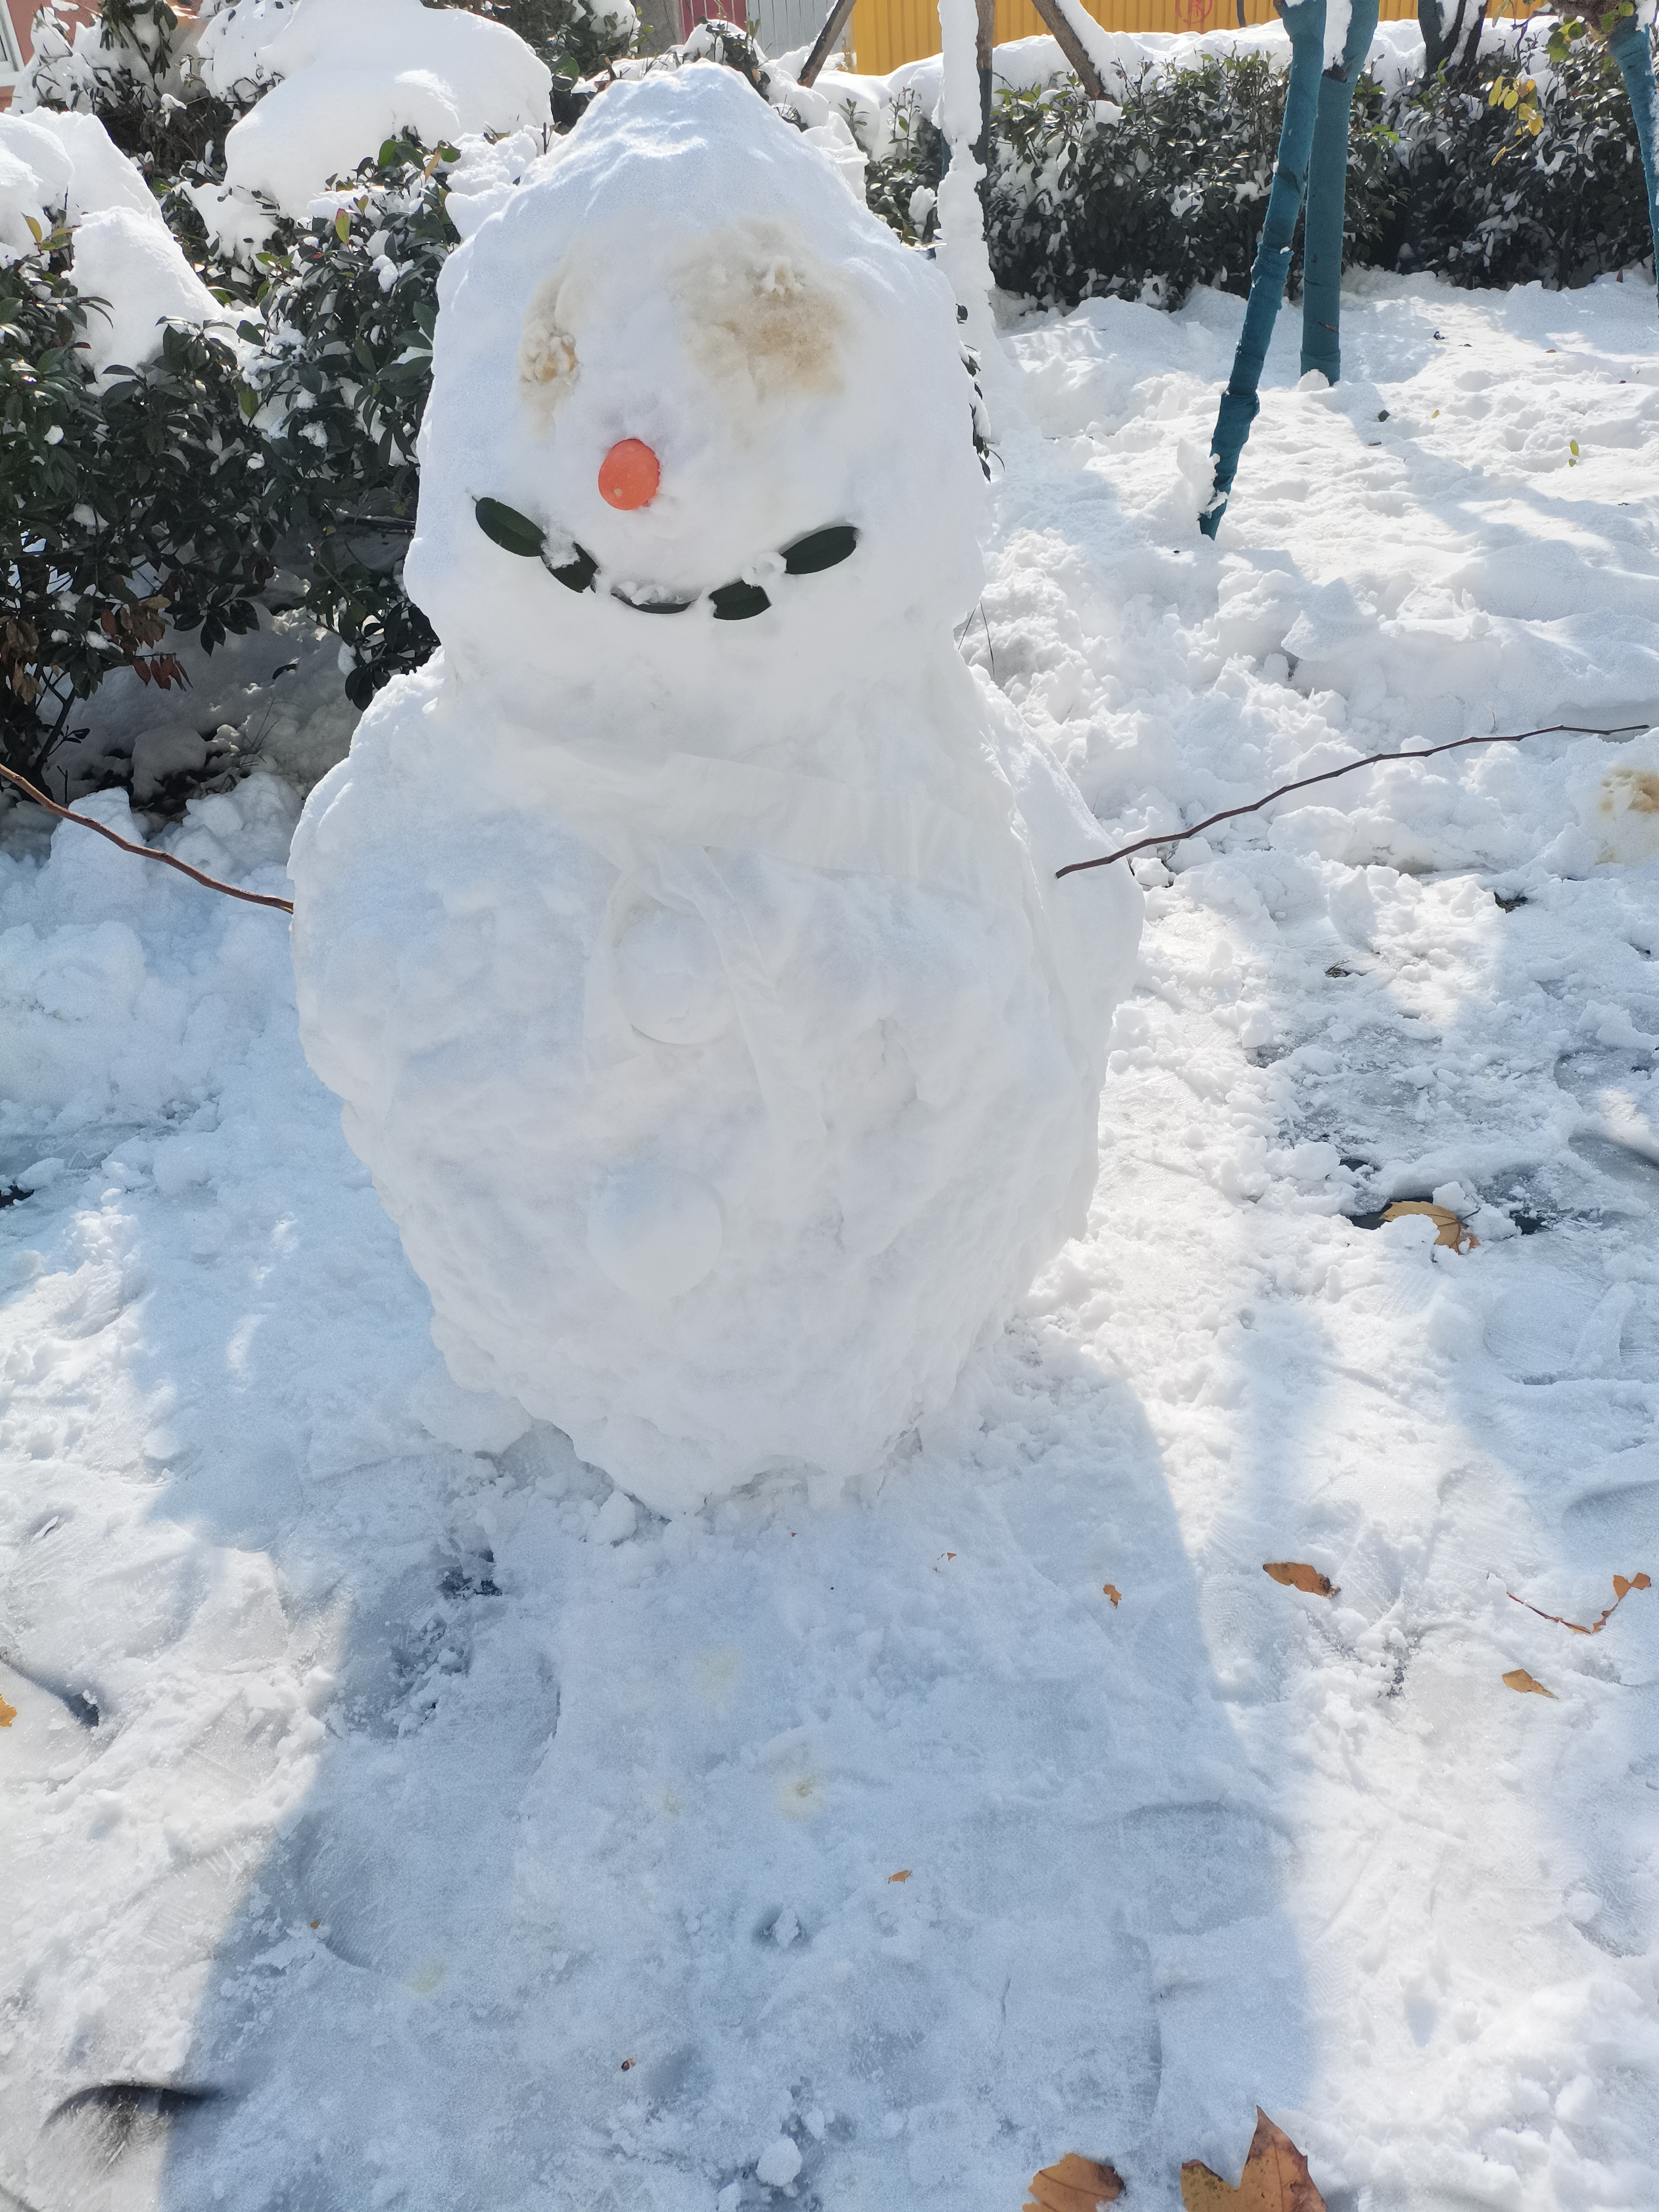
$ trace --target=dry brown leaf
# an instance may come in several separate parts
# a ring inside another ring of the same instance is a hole
[[[1411,1215],[1422,1215],[1432,1220],[1437,1227],[1436,1243],[1460,1252],[1478,1249],[1479,1241],[1455,1212],[1449,1209],[1427,1201],[1397,1201],[1384,1211],[1381,1218],[1384,1225],[1398,1218]]]
[[[1256,2127],[1239,2186],[1236,2191],[1200,2161],[1188,2161],[1181,2167],[1182,2197],[1186,2212],[1325,2212],[1324,2200],[1310,2174],[1306,2159],[1288,2137],[1258,2107]]]
[[[906,1869],[896,1871],[887,1878],[889,1884],[902,1884],[908,1881],[911,1877],[911,1869]]]
[[[1600,1632],[1626,1595],[1632,1590],[1644,1590],[1651,1587],[1650,1577],[1644,1571],[1630,1578],[1616,1574],[1612,1577],[1615,1595],[1613,1603],[1592,1623],[1587,1626],[1566,1620],[1564,1616],[1550,1615],[1510,1591],[1505,1595],[1540,1618],[1553,1624],[1565,1626],[1572,1632],[1583,1635],[1593,1635]]]
[[[0,1697],[0,1727],[9,1727],[16,1716],[16,1709]]]
[[[1307,1564],[1297,1562],[1264,1563],[1263,1571],[1277,1583],[1284,1586],[1293,1587],[1308,1594],[1332,1597],[1340,1594],[1340,1586],[1334,1585],[1326,1575]]]
[[[1073,2153],[1033,2176],[1024,2212],[1096,2212],[1099,2205],[1113,2202],[1123,2193],[1124,2183],[1113,2167]]]
[[[1108,1583],[1103,1586],[1103,1594],[1107,1595],[1115,1610],[1121,1602],[1121,1593],[1115,1584]]]
[[[1556,1694],[1549,1690],[1524,1668],[1517,1668],[1504,1673],[1502,1678],[1505,1685],[1516,1692],[1536,1693],[1553,1699]]]

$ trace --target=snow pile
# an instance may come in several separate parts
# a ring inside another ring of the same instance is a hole
[[[90,304],[84,333],[90,364],[101,374],[113,363],[141,367],[159,351],[161,324],[169,317],[199,324],[226,321],[224,312],[191,269],[135,165],[115,148],[100,122],[88,114],[37,110],[27,116],[0,113],[0,250],[12,258],[34,244],[30,222],[43,232],[60,215],[72,226],[75,285]]]
[[[219,98],[245,98],[264,83],[271,87],[228,132],[225,149],[228,183],[236,193],[260,196],[300,220],[331,178],[347,174],[398,131],[412,130],[429,146],[464,133],[504,132],[550,124],[550,73],[525,43],[506,27],[459,9],[428,8],[416,0],[238,0],[213,16],[201,36],[199,64],[203,82]]]
[[[441,659],[383,693],[307,810],[294,854],[301,1035],[434,1297],[435,1335],[458,1381],[560,1423],[586,1456],[654,1506],[684,1509],[781,1462],[848,1477],[948,1397],[964,1359],[1073,1224],[1092,1180],[1102,1047],[1135,944],[1138,895],[1124,878],[1091,878],[1056,900],[1053,867],[1098,843],[1091,817],[988,686],[976,690],[950,636],[976,597],[981,483],[952,302],[940,275],[851,202],[827,162],[730,70],[702,66],[614,88],[447,267],[409,586],[445,643]],[[478,501],[498,501],[545,537],[542,559],[507,551],[481,528]],[[622,451],[661,471],[656,495],[607,505],[599,482]]]

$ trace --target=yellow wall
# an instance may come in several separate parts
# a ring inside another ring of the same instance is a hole
[[[906,62],[937,52],[941,46],[936,0],[857,0],[851,28],[858,71],[883,76]],[[1084,0],[1092,15],[1109,31],[1164,32],[1224,29],[1237,23],[1237,0]],[[1045,28],[1029,0],[995,0],[995,39],[1000,42],[1041,34]],[[1416,19],[1416,0],[1382,0],[1381,15],[1385,19]],[[1250,25],[1273,20],[1272,0],[1245,0],[1244,16]]]

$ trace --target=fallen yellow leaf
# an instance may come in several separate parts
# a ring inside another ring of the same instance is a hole
[[[889,1884],[902,1884],[908,1881],[911,1877],[911,1869],[906,1869],[896,1871],[887,1878]]]
[[[1422,1215],[1432,1220],[1437,1227],[1436,1243],[1459,1252],[1478,1249],[1479,1242],[1458,1216],[1449,1209],[1425,1201],[1397,1201],[1385,1210],[1382,1217],[1383,1224],[1409,1215]]]
[[[1182,2198],[1187,2212],[1325,2212],[1324,2200],[1310,2176],[1306,2158],[1283,2132],[1258,2107],[1256,2128],[1237,2190],[1200,2161],[1188,2161],[1181,2167]]]
[[[1024,2212],[1096,2212],[1098,2206],[1115,2201],[1123,2192],[1124,2183],[1113,2167],[1073,2153],[1033,2176]]]
[[[1284,1586],[1293,1587],[1308,1594],[1332,1597],[1340,1594],[1340,1586],[1334,1585],[1326,1575],[1307,1564],[1297,1562],[1264,1563],[1263,1571],[1277,1583]]]
[[[1115,1585],[1109,1583],[1103,1586],[1103,1593],[1107,1595],[1115,1609],[1121,1603],[1121,1593]]]
[[[1556,1694],[1549,1690],[1523,1668],[1516,1668],[1504,1673],[1502,1678],[1505,1685],[1516,1692],[1536,1693],[1553,1699]]]
[[[16,1709],[5,1701],[3,1698],[0,1696],[0,1727],[9,1727],[16,1716]]]

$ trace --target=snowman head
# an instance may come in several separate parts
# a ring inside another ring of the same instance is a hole
[[[975,530],[981,489],[954,303],[943,276],[857,204],[833,166],[732,72],[709,64],[614,87],[455,256],[445,279],[431,399],[422,431],[421,510],[406,577],[462,682],[486,682],[521,719],[548,710],[569,685],[653,685],[689,705],[771,668],[851,679],[864,659],[878,682],[917,647],[917,624],[941,632],[970,607],[981,580]]]

